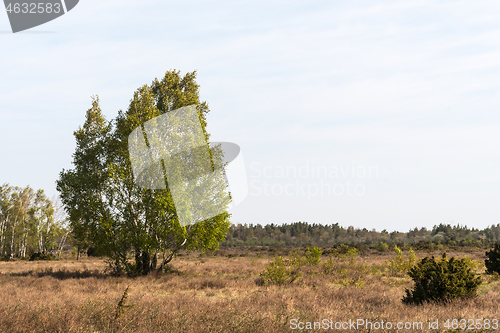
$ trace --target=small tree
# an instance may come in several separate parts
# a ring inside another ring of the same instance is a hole
[[[463,298],[476,296],[476,291],[481,282],[480,278],[473,272],[465,259],[456,260],[453,256],[449,261],[446,257],[446,252],[439,261],[435,260],[434,256],[421,259],[417,265],[410,270],[409,275],[415,283],[414,290],[405,289],[406,295],[402,300],[405,304],[420,304],[427,301],[441,302],[445,302],[455,298]]]
[[[494,248],[484,254],[489,258],[485,260],[485,265],[487,269],[487,273],[490,274],[496,273],[500,273],[500,243],[497,243],[494,247]]]
[[[302,276],[298,270],[298,266],[294,264],[291,260],[285,259],[279,256],[265,268],[265,271],[260,274],[265,281],[265,285],[268,285],[270,283],[278,285],[290,284]]]
[[[409,252],[408,260],[403,259],[403,251],[395,245],[394,250],[396,254],[396,258],[392,259],[389,263],[389,268],[391,275],[397,276],[406,274],[415,264],[415,253],[411,248]]]

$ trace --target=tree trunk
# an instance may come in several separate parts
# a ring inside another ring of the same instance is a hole
[[[135,249],[135,269],[137,273],[141,273],[142,271],[142,261],[141,252],[139,249]]]
[[[10,248],[10,252],[9,256],[11,260],[12,259],[14,255],[14,246],[15,230],[15,222],[12,227],[12,232]]]
[[[80,246],[77,246],[77,255],[76,260],[79,260],[80,256]]]
[[[26,230],[23,235],[21,244],[20,257],[23,258],[26,256],[27,244],[27,239],[28,233]]]
[[[156,270],[158,258],[158,251],[155,251],[155,253],[151,262],[150,269],[150,271]]]
[[[146,275],[149,273],[150,269],[150,256],[148,252],[144,251],[142,251],[142,275]]]
[[[162,272],[165,266],[166,265],[172,260],[174,256],[185,244],[187,240],[188,239],[184,239],[184,241],[178,246],[173,249],[172,250],[168,256],[168,257],[163,259],[162,263],[158,269],[159,272]]]
[[[61,253],[65,244],[67,237],[69,233],[69,232],[70,231],[66,232],[61,241],[58,247],[57,254],[58,259],[61,255]]]
[[[2,224],[0,232],[0,254],[5,255],[6,255],[6,250],[4,246],[5,234],[5,233],[7,229],[7,224],[9,219],[9,215],[8,213],[5,219],[6,220],[2,220]]]

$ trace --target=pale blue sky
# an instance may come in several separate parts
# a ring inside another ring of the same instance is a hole
[[[22,33],[11,34],[6,11],[0,11],[0,182],[45,189],[49,195],[56,194],[54,182],[62,168],[70,168],[74,144],[73,131],[82,124],[93,94],[99,94],[104,112],[110,120],[121,109],[126,109],[135,89],[172,69],[187,71],[197,70],[201,96],[211,107],[208,128],[214,141],[231,141],[240,145],[247,166],[249,193],[247,199],[233,210],[232,223],[287,223],[299,221],[402,231],[442,223],[458,223],[481,228],[500,222],[500,156],[498,146],[500,137],[500,3],[495,1],[263,1],[108,1],[82,0],[72,11],[58,19]],[[314,177],[311,172],[323,168],[341,171],[338,176]],[[349,172],[376,167],[377,173],[363,178]],[[279,173],[287,167],[289,171],[310,170],[302,177]],[[348,188],[355,185],[361,194],[347,195]]]

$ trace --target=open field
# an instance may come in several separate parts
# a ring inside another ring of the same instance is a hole
[[[221,256],[200,256],[195,253],[176,258],[172,263],[172,271],[168,274],[131,278],[105,275],[106,264],[103,260],[86,258],[80,260],[42,261],[32,262],[24,261],[0,262],[0,332],[276,332],[349,331],[334,324],[364,319],[372,322],[372,328],[382,321],[391,323],[395,326],[397,322],[408,323],[423,322],[422,328],[404,329],[400,332],[448,332],[443,326],[448,319],[500,320],[500,282],[489,276],[481,274],[483,282],[475,299],[456,301],[449,304],[428,304],[420,306],[403,305],[401,301],[405,289],[413,285],[409,277],[390,274],[382,265],[395,256],[389,252],[382,254],[374,252],[354,258],[355,264],[348,264],[340,258],[333,258],[338,273],[324,274],[322,265],[330,256],[322,256],[320,265],[303,267],[301,278],[286,286],[262,285],[260,274],[276,254],[248,252]],[[294,320],[305,323],[327,319],[334,329],[292,329]],[[464,254],[448,252],[448,256],[469,257],[479,263],[476,269],[479,274],[484,272],[484,250]],[[428,320],[439,321],[439,330],[428,329]],[[357,332],[370,332],[365,326],[359,326]],[[430,254],[417,252],[417,259]],[[371,332],[392,331],[384,329],[372,329]],[[371,269],[358,269],[354,267],[367,267]],[[473,332],[480,332],[485,330],[467,330]],[[127,297],[123,297],[128,286]]]

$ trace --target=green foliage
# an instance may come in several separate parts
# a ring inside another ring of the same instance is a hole
[[[389,246],[389,245],[383,242],[380,242],[377,246],[377,248],[376,246],[377,251],[382,252],[386,252],[388,250]]]
[[[360,276],[356,276],[355,278],[348,278],[348,277],[340,279],[340,284],[347,287],[348,286],[352,286],[360,288],[363,288],[364,286],[364,282]]]
[[[83,248],[92,247],[97,254],[109,257],[111,267],[118,273],[124,270],[130,275],[146,274],[155,269],[160,270],[174,258],[177,252],[184,248],[188,250],[210,249],[215,251],[228,232],[230,215],[226,212],[212,218],[187,226],[181,226],[169,187],[163,190],[150,190],[141,188],[135,183],[128,148],[128,137],[134,130],[153,118],[188,105],[195,105],[206,140],[210,137],[206,131],[206,116],[209,111],[208,104],[199,100],[199,86],[196,81],[196,72],[188,73],[182,78],[179,71],[168,71],[161,80],[155,79],[151,85],[145,85],[137,89],[126,112],[120,111],[114,122],[108,122],[100,108],[98,98],[93,98],[92,107],[87,111],[85,124],[73,133],[76,139],[76,148],[73,161],[74,169],[62,171],[56,187],[61,194],[61,199],[69,216],[76,244]],[[219,167],[223,161],[219,149],[210,149],[212,166]],[[228,205],[230,199],[227,195],[220,200]],[[187,206],[190,200],[185,200],[182,205]],[[134,253],[134,260],[130,259],[129,253]]]
[[[468,267],[472,269],[472,270],[479,266],[479,263],[476,262],[472,260],[467,256],[466,257],[462,259]]]
[[[126,304],[128,297],[128,291],[130,286],[128,286],[125,290],[120,300],[117,305],[116,309],[115,320],[120,318],[124,313],[126,308],[134,307],[131,305],[126,305]]]
[[[321,248],[315,247],[309,247],[302,251],[301,252],[300,248],[295,251],[290,253],[292,265],[296,267],[299,267],[307,265],[318,265],[322,259],[320,259],[322,252]]]
[[[402,250],[395,245],[394,250],[396,254],[396,258],[390,260],[388,267],[391,275],[396,276],[405,274],[414,266],[415,262],[415,255],[414,251],[410,248],[408,259],[404,259]]]
[[[55,259],[53,255],[39,252],[34,252],[36,253],[31,254],[29,260],[30,261],[47,260],[53,260]]]
[[[293,260],[284,259],[280,256],[278,256],[270,264],[266,266],[265,271],[260,274],[265,281],[265,285],[268,285],[269,283],[279,285],[289,284],[293,282],[301,277],[301,273],[298,271],[298,267],[291,261]]]
[[[353,265],[356,263],[356,259],[360,254],[357,248],[349,248],[345,254],[338,254],[337,256],[340,258],[344,259],[346,263]]]
[[[498,244],[495,244],[494,248],[484,254],[489,258],[485,260],[485,265],[487,269],[487,273],[490,274],[496,273],[500,273],[500,243],[496,243]]]
[[[415,284],[413,290],[405,289],[406,295],[402,300],[405,304],[421,304],[426,301],[441,302],[445,302],[455,298],[463,298],[476,296],[477,287],[481,284],[481,279],[473,272],[465,259],[458,260],[453,257],[449,260],[446,258],[446,254],[443,254],[442,258],[437,262],[434,257],[426,257],[420,260],[417,265],[410,270],[408,274],[413,280]]]
[[[50,199],[46,196],[43,190],[36,191],[29,186],[23,188],[10,186],[9,184],[4,184],[0,186],[0,256],[12,259],[16,257],[21,258],[26,258],[28,253],[39,252],[49,253],[53,254],[57,253],[62,245],[61,236],[67,232],[65,226],[65,218]]]
[[[334,246],[331,252],[332,255],[339,257],[349,256],[350,254],[357,253],[359,254],[359,252],[357,248],[346,244],[340,244],[342,245]]]
[[[221,246],[244,246],[259,245],[268,246],[279,245],[296,247],[315,246],[338,248],[342,244],[350,244],[348,246],[356,246],[362,252],[362,245],[375,249],[382,243],[388,244],[388,251],[396,244],[403,249],[400,244],[410,244],[414,250],[426,250],[431,251],[440,250],[438,242],[443,246],[452,247],[456,250],[473,247],[489,246],[500,240],[500,223],[481,230],[459,226],[439,225],[431,229],[423,228],[415,228],[406,233],[369,230],[365,228],[342,227],[338,223],[327,225],[302,222],[295,222],[288,224],[272,224],[268,225],[252,224],[231,226],[227,239]]]
[[[317,247],[313,247],[309,248],[309,247],[305,250],[304,254],[306,258],[307,263],[313,265],[317,265],[319,264],[321,259],[320,259],[322,252],[323,251],[319,248]]]

